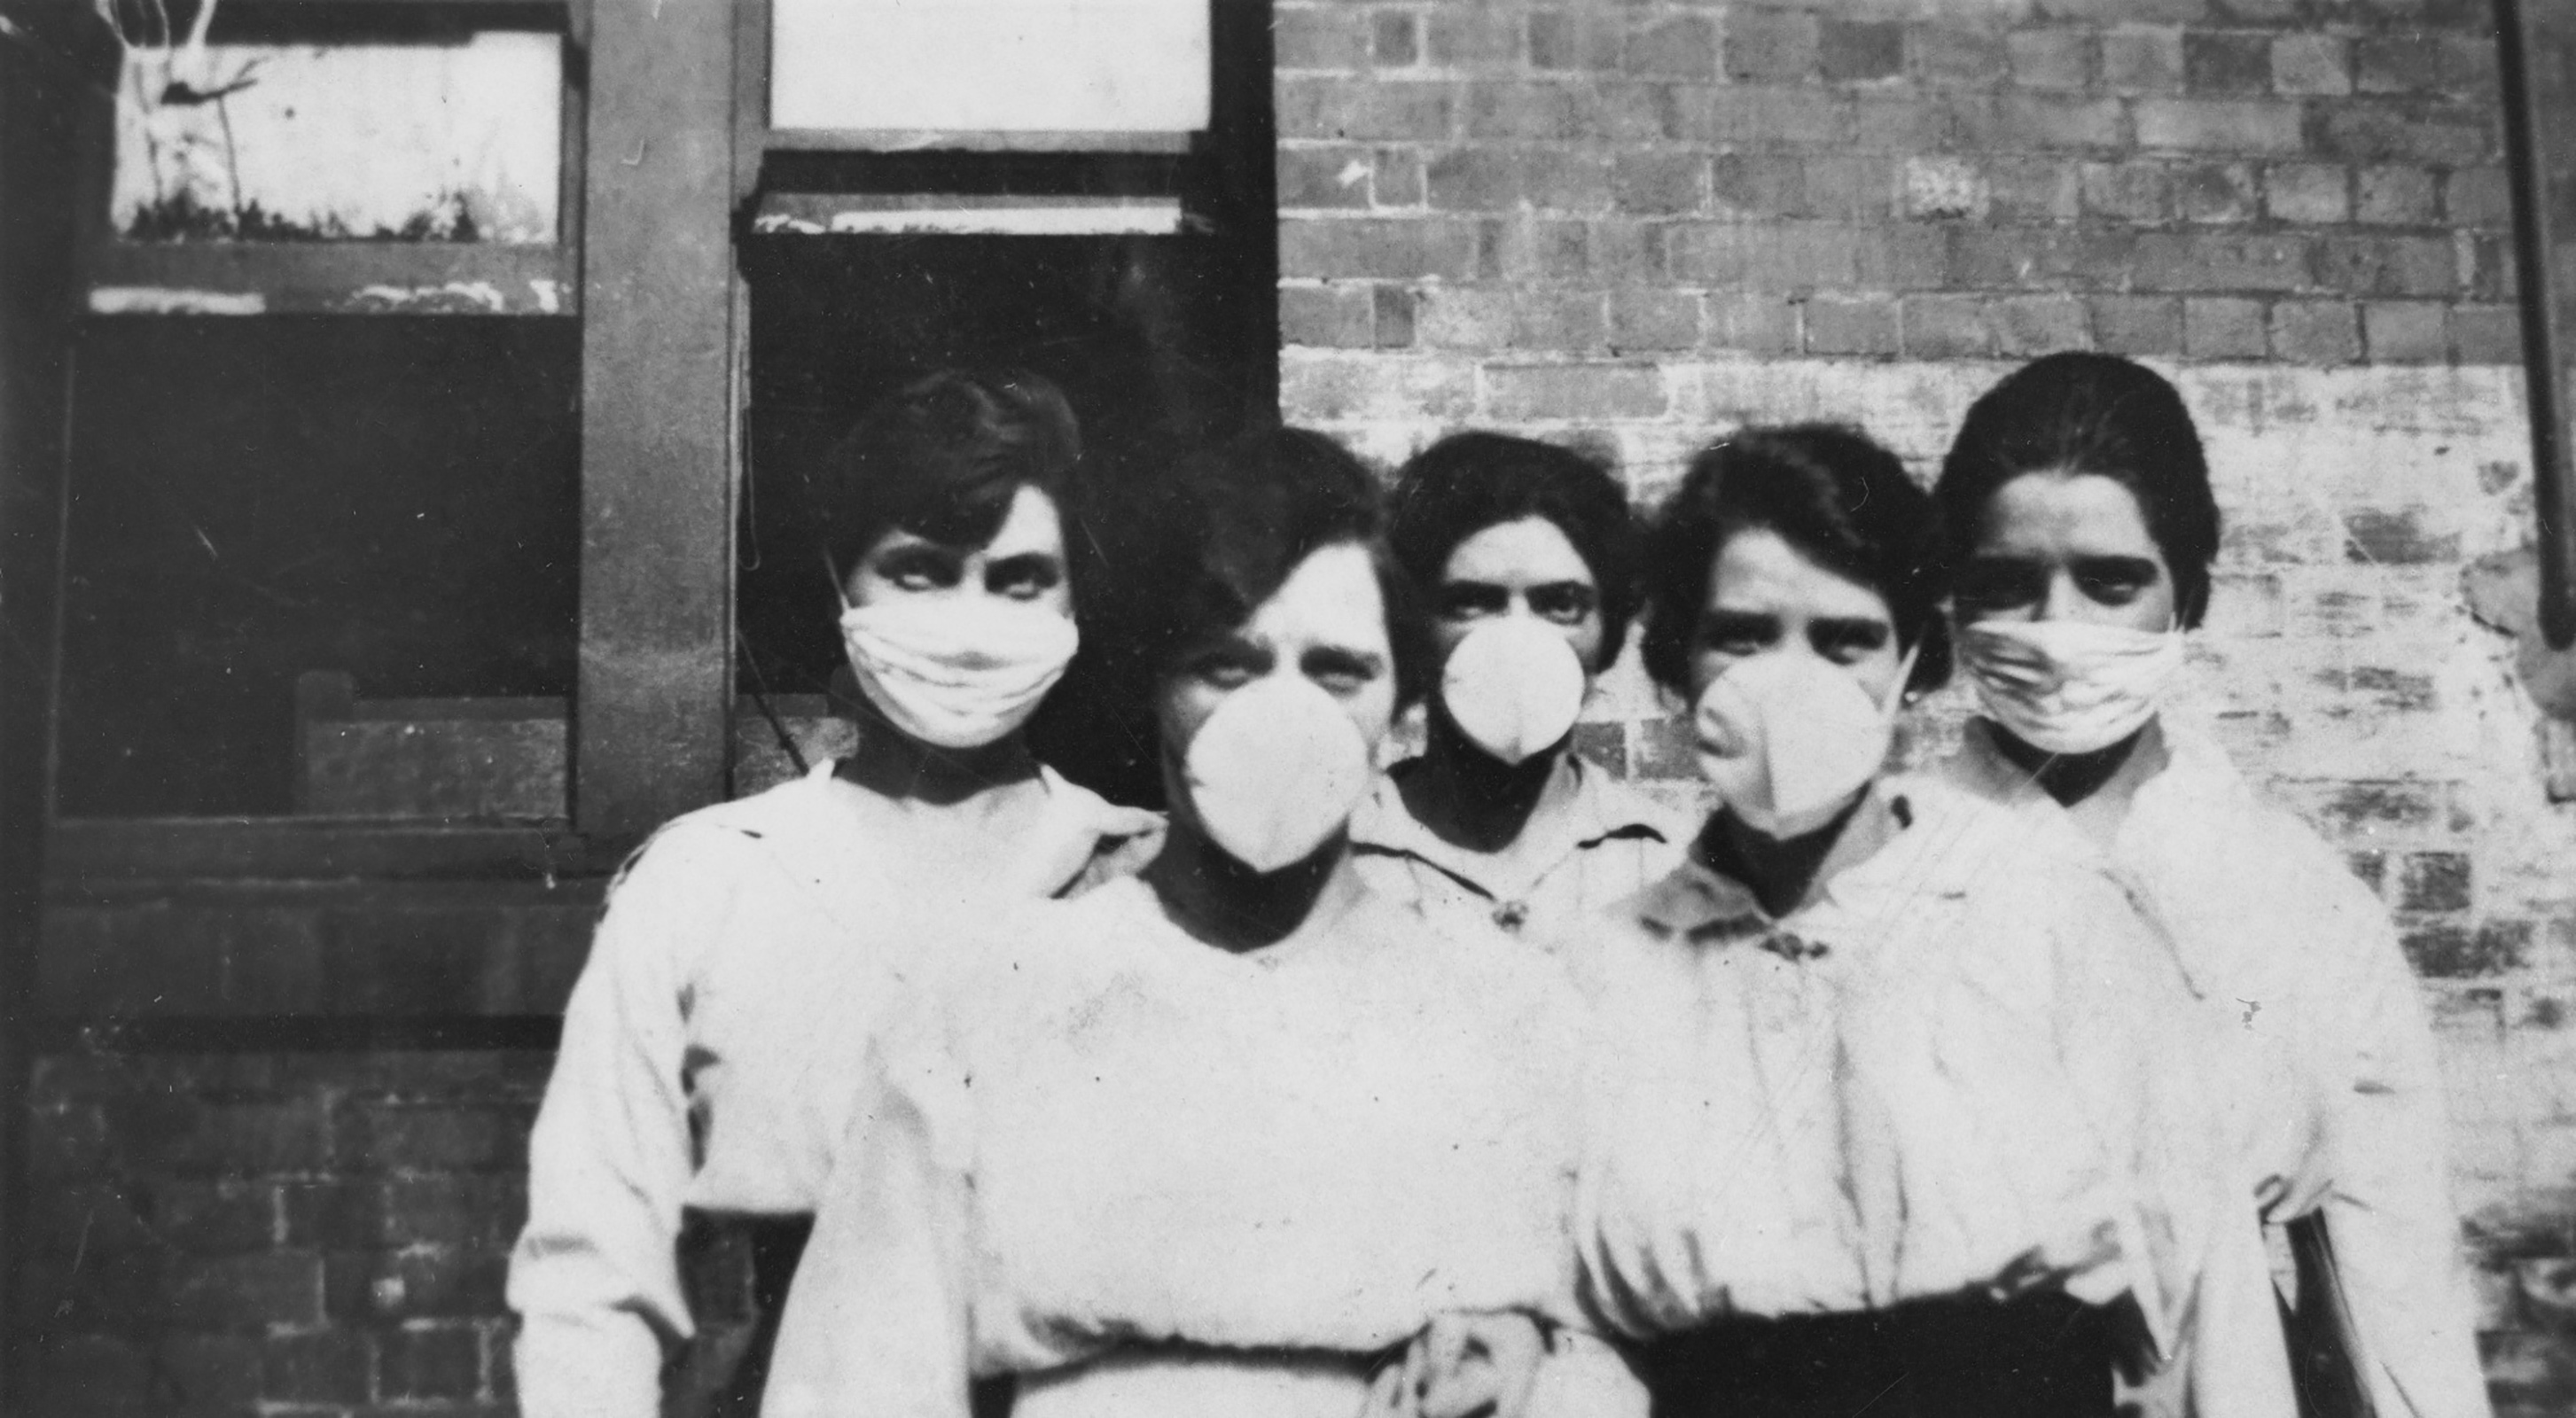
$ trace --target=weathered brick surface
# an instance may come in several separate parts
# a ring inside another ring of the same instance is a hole
[[[345,1414],[393,1404],[427,1416],[485,1412],[505,1395],[495,1388],[508,1337],[498,1289],[506,1248],[524,1215],[524,1138],[549,1061],[543,1053],[59,1055],[39,1059],[31,1098],[40,1186],[28,1235],[37,1253],[17,1278],[14,1313],[47,1414]]]

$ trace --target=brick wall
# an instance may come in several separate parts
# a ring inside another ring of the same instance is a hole
[[[2176,375],[2204,427],[2230,529],[2187,711],[2220,731],[2251,775],[2329,834],[2396,912],[2440,1026],[2458,1122],[2455,1170],[2478,1261],[2492,1377],[2508,1412],[2561,1412],[2576,1404],[2576,1312],[2567,1305],[2576,1173],[2576,811],[2545,801],[2531,702],[2514,677],[2512,643],[2470,619],[2459,585],[2464,563],[2530,540],[2530,497],[2489,7],[2466,0],[1821,0],[1800,4],[1280,2],[1277,12],[1285,410],[1391,463],[1447,429],[1484,425],[1574,441],[1617,458],[1641,499],[1659,494],[1698,445],[1744,421],[1825,417],[1862,422],[1928,476],[1969,401],[2019,359],[2067,347],[2127,352]],[[1588,741],[1665,794],[1693,797],[1679,726],[1629,664],[1597,706]],[[1937,747],[1959,710],[1955,698],[1926,716],[1915,751]]]

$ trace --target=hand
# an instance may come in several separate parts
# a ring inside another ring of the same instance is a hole
[[[1538,1320],[1520,1311],[1473,1311],[1440,1314],[1408,1343],[1400,1357],[1387,1363],[1374,1380],[1361,1418],[1518,1418],[1525,1410],[1548,1340]]]

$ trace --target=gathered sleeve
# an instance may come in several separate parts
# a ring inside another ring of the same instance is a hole
[[[968,1179],[955,1151],[957,1093],[964,1085],[943,1053],[899,1041],[871,1050],[868,1084],[849,1121],[837,1167],[787,1299],[761,1409],[764,1418],[967,1418],[972,1371],[971,1210]]]
[[[522,1319],[514,1360],[521,1408],[531,1418],[652,1418],[660,1412],[663,1348],[693,1334],[674,1255],[682,1203],[693,1165],[692,1126],[685,1081],[688,964],[730,911],[741,869],[731,833],[701,825],[680,825],[655,836],[613,886],[587,962],[567,1004],[557,1058],[530,1142],[529,1218],[513,1252],[508,1301]]]

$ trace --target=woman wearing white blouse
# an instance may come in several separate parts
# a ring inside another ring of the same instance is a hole
[[[1326,439],[1293,430],[1250,435],[1138,488],[1135,508],[1101,523],[1127,684],[1158,753],[1172,820],[1165,851],[1143,874],[1070,904],[1026,910],[998,939],[915,983],[917,1032],[885,1042],[876,1089],[862,1103],[787,1312],[764,1412],[777,1417],[964,1414],[970,1379],[1009,1375],[1021,1418],[1204,1414],[1350,1418],[1372,1397],[1398,1410],[1421,1399],[1396,1356],[1445,1314],[1522,1315],[1518,1332],[1546,1337],[1535,1401],[1613,1415],[1639,1400],[1617,1359],[1573,1334],[1567,1215],[1579,1142],[1580,1019],[1567,982],[1543,954],[1496,934],[1475,941],[1429,929],[1415,906],[1374,893],[1350,865],[1345,823],[1369,785],[1368,755],[1426,669],[1419,617],[1379,538],[1378,492],[1368,472]]]
[[[1059,502],[1079,451],[1072,415],[1054,388],[1031,377],[942,373],[913,385],[863,419],[829,468],[826,535],[842,627],[865,698],[858,750],[761,795],[696,811],[663,827],[622,871],[565,1016],[560,1051],[531,1143],[530,1215],[511,1262],[509,1300],[522,1319],[515,1357],[519,1403],[529,1418],[651,1418],[666,1411],[749,1412],[758,1392],[767,1337],[832,1158],[874,1021],[892,993],[882,977],[934,944],[956,917],[1020,899],[1076,893],[1148,860],[1160,825],[1152,814],[1114,807],[1035,762],[1020,728],[1063,668],[1076,636]],[[762,1313],[748,1352],[698,1352],[676,1252],[686,1212],[750,1234]]]

